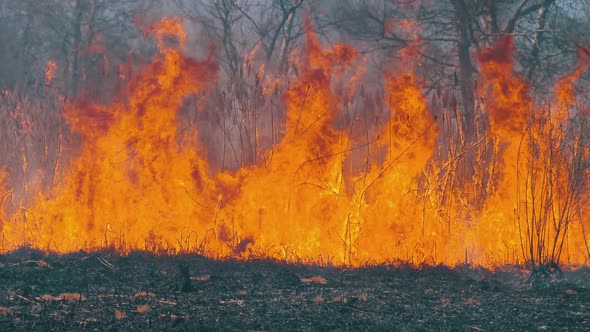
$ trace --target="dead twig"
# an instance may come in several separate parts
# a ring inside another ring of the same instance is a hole
[[[42,260],[29,260],[21,262],[7,265],[10,267],[14,267],[27,264],[31,264],[31,263],[36,265],[39,267],[45,267],[50,269],[52,268],[51,265],[46,262]]]
[[[116,268],[114,265],[109,262],[103,257],[99,255],[97,255],[96,258],[101,264],[108,268],[112,270],[115,270]]]
[[[33,300],[18,294],[14,294],[14,296],[27,302],[35,304],[39,304],[39,302]]]

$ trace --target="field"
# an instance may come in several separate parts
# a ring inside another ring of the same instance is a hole
[[[217,261],[194,255],[178,256],[157,256],[138,252],[123,256],[106,252],[59,255],[27,249],[20,250],[0,256],[0,331],[63,330],[158,331],[167,330],[404,330],[488,331],[494,330],[586,330],[590,328],[590,282],[588,269],[565,272],[559,280],[552,277],[536,283],[525,270],[515,267],[504,267],[494,272],[462,266],[453,269],[442,266],[415,268],[405,266],[383,265],[352,269],[289,264],[265,260],[235,261]]]

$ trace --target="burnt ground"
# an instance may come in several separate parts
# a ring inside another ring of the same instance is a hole
[[[196,255],[167,257],[138,253],[122,256],[105,253],[49,254],[27,249],[0,256],[0,331],[56,330],[140,331],[187,330],[442,330],[446,331],[533,330],[590,330],[590,271],[584,269],[565,273],[563,279],[532,284],[525,271],[514,267],[506,267],[495,272],[464,267],[452,269],[440,266],[415,269],[409,267],[378,266],[347,270],[339,268],[284,264],[270,261],[213,261]]]

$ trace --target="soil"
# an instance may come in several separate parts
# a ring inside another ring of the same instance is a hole
[[[351,330],[442,331],[539,330],[590,330],[590,270],[585,268],[565,272],[558,278],[533,283],[526,270],[508,265],[493,272],[464,266],[452,268],[441,266],[416,268],[400,265],[383,265],[352,269],[284,263],[266,260],[237,261],[233,260],[217,261],[195,255],[159,256],[138,252],[123,256],[107,252],[58,255],[25,248],[0,256],[0,331],[82,331],[249,330]]]

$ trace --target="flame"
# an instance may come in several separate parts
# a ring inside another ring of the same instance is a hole
[[[425,245],[431,248],[433,238],[439,238],[437,226],[422,224],[420,198],[416,191],[418,184],[416,179],[428,162],[433,152],[437,130],[434,119],[428,110],[426,101],[417,85],[415,77],[410,73],[397,73],[387,75],[386,87],[391,103],[390,119],[379,131],[379,143],[387,150],[383,163],[373,165],[367,173],[358,177],[354,182],[358,184],[357,194],[360,206],[357,213],[362,222],[358,227],[359,237],[359,248],[361,259],[373,259],[380,261],[391,259],[420,263],[425,257],[413,257],[417,253],[412,249],[420,247],[421,255],[430,257],[436,263],[441,262],[442,255],[437,258],[434,252],[425,253],[421,250]]]
[[[342,245],[338,235],[341,231],[346,214],[347,199],[341,195],[341,171],[340,159],[335,158],[341,150],[339,133],[332,126],[336,109],[342,106],[331,92],[331,83],[338,78],[337,68],[347,69],[358,57],[356,49],[345,45],[336,45],[324,51],[308,20],[306,24],[306,49],[301,64],[301,76],[285,93],[282,98],[287,108],[286,133],[284,138],[268,155],[269,164],[242,169],[233,176],[226,174],[229,183],[239,186],[237,193],[233,190],[220,198],[221,215],[218,224],[217,234],[224,234],[219,238],[229,244],[232,251],[242,253],[250,243],[252,252],[279,258],[293,259],[296,255],[302,257],[335,256],[341,249]]]
[[[478,155],[474,162],[488,163],[484,158],[495,157],[486,175],[491,184],[479,202],[465,202],[470,208],[468,221],[458,207],[438,203],[434,196],[445,185],[430,180],[440,175],[457,176],[465,189],[476,176],[461,179],[447,168],[457,160],[436,160],[445,138],[420,86],[422,80],[404,65],[383,75],[385,93],[376,97],[362,85],[367,58],[361,58],[357,49],[347,44],[323,45],[308,19],[305,23],[305,43],[295,64],[298,73],[285,85],[262,64],[254,75],[262,96],[271,98],[280,88],[287,87],[280,97],[285,109],[282,137],[250,164],[231,170],[219,170],[211,164],[202,134],[193,126],[179,130],[185,98],[206,95],[209,88],[216,87],[218,66],[213,55],[199,61],[186,57],[183,52],[187,38],[181,19],[167,18],[143,30],[156,41],[159,52],[142,74],[131,80],[117,101],[106,106],[81,100],[66,109],[65,116],[71,128],[83,140],[78,153],[61,182],[49,192],[40,192],[29,206],[1,219],[2,251],[25,245],[61,252],[111,247],[121,252],[138,249],[163,253],[196,252],[215,257],[269,257],[293,261],[310,260],[350,265],[397,260],[417,265],[423,263],[455,265],[467,261],[489,267],[536,258],[522,248],[532,241],[530,209],[539,209],[539,198],[563,206],[570,204],[572,221],[576,210],[567,200],[576,179],[569,175],[568,163],[577,160],[563,148],[569,118],[547,113],[532,101],[528,83],[515,72],[512,59],[513,39],[506,36],[478,54],[481,75],[478,89],[488,131],[482,141],[491,142],[493,153]],[[585,60],[575,72],[561,79],[554,89],[559,110],[572,105],[574,92],[570,87],[587,67]],[[571,232],[567,240],[570,247],[586,245],[582,232]],[[531,183],[545,179],[552,180],[551,192],[536,192]],[[400,53],[403,63],[410,63],[415,52],[413,44]],[[371,98],[382,98],[377,107],[350,107],[359,99],[369,106]],[[584,263],[585,255],[568,251],[569,263]],[[256,48],[245,59],[248,72],[254,64]],[[590,153],[581,143],[574,148],[585,159]],[[475,196],[451,191],[456,200]],[[587,226],[589,222],[586,218],[570,227]],[[543,166],[557,164],[553,171]]]
[[[0,204],[0,227],[3,226],[6,219],[6,213],[4,209],[4,204],[6,199],[9,193],[5,193],[2,189],[3,189],[7,186],[6,181],[8,177],[8,172],[4,169],[0,169],[0,191]]]
[[[559,102],[544,109],[533,103],[528,85],[522,76],[515,73],[512,63],[513,39],[508,36],[497,41],[495,45],[479,54],[482,82],[480,92],[486,102],[485,109],[489,116],[491,132],[495,150],[499,155],[499,171],[495,180],[495,190],[487,200],[473,237],[478,244],[477,255],[485,255],[494,265],[512,254],[515,258],[520,244],[525,260],[540,261],[547,258],[542,256],[553,255],[550,243],[542,244],[549,239],[566,243],[568,248],[581,248],[586,245],[584,231],[570,231],[566,238],[562,229],[556,225],[563,223],[566,227],[575,228],[581,226],[576,221],[579,217],[574,215],[579,208],[575,200],[580,197],[581,182],[568,167],[568,163],[585,156],[571,152],[567,146],[566,123],[568,119],[567,105],[573,98],[572,80],[580,76],[581,66],[573,73],[559,80],[555,90]],[[569,252],[568,263],[583,264],[587,259],[584,254]],[[539,248],[537,253],[527,252],[530,247]],[[503,258],[492,253],[504,254]]]
[[[486,96],[485,100],[493,134],[501,135],[506,141],[518,141],[518,135],[522,134],[527,124],[529,112],[532,106],[529,94],[529,88],[525,80],[514,72],[512,57],[514,46],[513,38],[506,36],[499,40],[489,48],[480,52],[478,58],[481,65],[481,76],[482,78],[481,95]]]
[[[129,88],[133,93],[128,101],[107,106],[82,104],[69,108],[65,114],[73,130],[80,133],[84,139],[81,154],[73,164],[54,198],[40,194],[36,205],[15,217],[15,222],[4,224],[3,234],[15,244],[29,244],[39,248],[62,252],[109,246],[124,250],[134,248],[146,248],[150,234],[158,234],[158,240],[174,243],[184,227],[200,220],[201,205],[208,204],[209,197],[199,197],[204,186],[214,186],[207,175],[207,164],[199,157],[198,148],[186,148],[195,144],[180,144],[193,137],[180,137],[176,127],[176,110],[180,107],[183,97],[201,91],[216,74],[216,66],[211,58],[200,62],[185,57],[177,49],[165,45],[164,38],[172,36],[184,40],[180,21],[168,19],[153,27],[152,33],[156,36],[161,54],[138,79],[132,82]]]
[[[492,143],[497,156],[498,171],[493,180],[493,192],[490,193],[483,210],[478,217],[478,222],[467,230],[473,250],[472,255],[490,261],[494,264],[508,256],[513,255],[519,248],[515,247],[519,242],[519,230],[517,226],[515,213],[517,206],[516,198],[519,175],[516,162],[521,159],[520,148],[524,137],[533,103],[530,98],[529,86],[523,78],[514,71],[512,58],[514,47],[514,41],[510,36],[506,36],[478,54],[479,63],[481,67],[481,83],[479,87],[489,121]]]
[[[563,106],[567,107],[575,104],[575,98],[574,83],[587,71],[590,64],[590,54],[586,53],[583,49],[578,48],[579,63],[575,70],[571,73],[566,75],[559,79],[555,87],[555,94],[559,103]]]
[[[51,60],[50,59],[47,63],[47,65],[45,71],[45,84],[48,85],[50,84],[54,77],[57,69],[57,64],[55,61]]]

